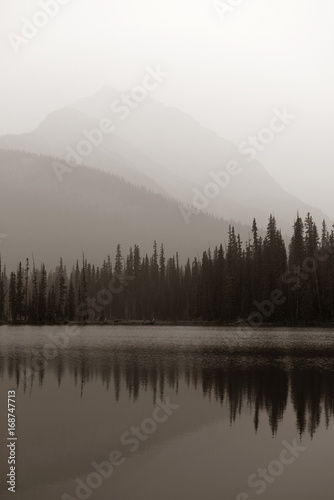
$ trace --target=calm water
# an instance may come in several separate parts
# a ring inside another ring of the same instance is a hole
[[[329,500],[333,498],[334,482],[334,332],[330,330],[274,329],[259,331],[238,341],[235,329],[192,327],[87,327],[65,333],[65,327],[4,327],[0,329],[1,418],[0,423],[1,447],[0,451],[1,499],[13,498],[5,483],[8,470],[6,442],[7,432],[7,390],[16,389],[17,447],[17,500],[92,499],[143,500],[218,500],[228,499],[247,500],[259,498],[274,500]],[[66,344],[56,349],[54,342]]]

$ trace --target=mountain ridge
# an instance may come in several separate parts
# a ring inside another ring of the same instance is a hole
[[[109,86],[105,86],[93,95],[79,100],[48,115],[33,132],[21,135],[0,136],[0,149],[12,149],[54,156],[66,161],[70,149],[77,162],[122,176],[125,180],[178,200],[180,204],[194,205],[196,197],[207,198],[201,210],[215,216],[239,221],[244,224],[249,224],[249,212],[257,219],[259,227],[265,229],[269,213],[275,214],[279,226],[287,236],[291,235],[291,223],[298,210],[303,213],[311,212],[318,226],[324,220],[329,224],[333,223],[321,210],[284,191],[258,160],[248,162],[233,143],[222,138],[217,134],[177,108],[163,105],[149,96],[123,121],[110,110],[113,101],[122,94]],[[217,194],[212,197],[204,195],[212,184],[212,174],[217,175],[225,171],[230,162],[237,162],[243,173],[232,178],[224,188],[215,187]],[[101,123],[106,123],[108,119],[110,132],[101,132]],[[78,151],[83,152],[83,140],[89,154],[79,156]]]

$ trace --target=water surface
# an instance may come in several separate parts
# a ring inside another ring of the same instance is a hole
[[[70,336],[64,327],[4,327],[0,328],[1,435],[6,438],[7,420],[6,406],[7,390],[17,390],[17,490],[15,498],[19,500],[69,499],[78,498],[132,500],[231,499],[246,500],[260,497],[271,500],[294,499],[331,499],[334,486],[333,464],[334,454],[334,335],[332,330],[320,329],[262,329],[240,339],[233,328],[134,326],[83,326]],[[6,444],[3,438],[0,453],[1,499],[12,498],[5,485],[8,466]],[[111,453],[117,451],[117,459],[112,469],[107,467]],[[96,470],[103,463],[105,478]]]

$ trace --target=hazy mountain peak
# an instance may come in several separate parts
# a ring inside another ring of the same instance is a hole
[[[258,220],[259,227],[266,227],[268,214],[275,212],[278,223],[284,233],[291,234],[291,221],[299,208],[301,213],[311,212],[318,225],[326,217],[323,213],[286,192],[257,160],[249,162],[240,152],[237,145],[220,137],[216,132],[206,127],[179,109],[162,104],[149,95],[143,100],[138,100],[132,91],[117,92],[111,85],[106,85],[92,95],[50,114],[33,133],[19,136],[0,137],[0,148],[16,149],[66,158],[69,150],[78,152],[84,141],[89,153],[83,157],[81,163],[114,173],[135,184],[144,186],[199,208],[194,202],[200,198],[202,210],[219,217],[238,220],[249,224],[249,213]],[[208,187],[214,185],[212,176],[223,175],[231,161],[239,163],[241,173],[229,179],[223,187],[215,182],[215,196],[207,195]],[[112,126],[111,132],[98,132],[103,119],[108,119]],[[128,99],[129,95],[132,101],[130,106]]]

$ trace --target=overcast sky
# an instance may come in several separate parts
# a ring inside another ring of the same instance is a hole
[[[26,132],[35,128],[47,114],[83,96],[90,95],[108,83],[120,90],[133,87],[142,80],[147,65],[158,64],[171,75],[151,96],[166,104],[176,106],[222,136],[238,144],[268,125],[274,108],[286,109],[297,117],[258,157],[279,183],[288,191],[321,208],[334,219],[333,183],[334,79],[334,0],[225,0],[225,5],[239,4],[219,16],[211,0],[68,0],[63,0],[58,13],[27,43],[18,43],[17,54],[8,38],[9,33],[21,34],[23,18],[32,19],[41,9],[40,4],[44,0],[1,0],[0,12],[2,72],[0,82],[1,99],[0,120],[0,134]]]

